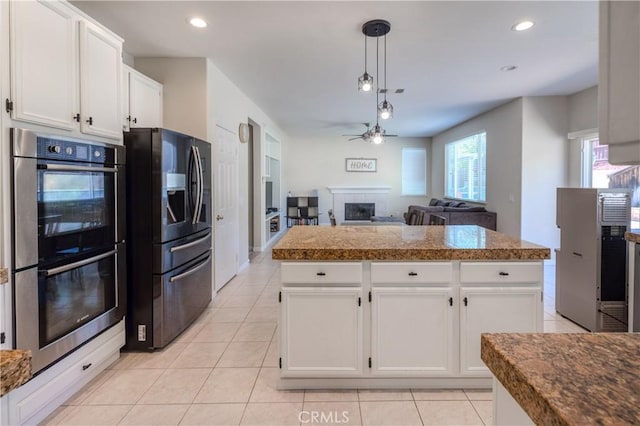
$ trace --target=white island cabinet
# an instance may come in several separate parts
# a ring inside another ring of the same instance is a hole
[[[481,334],[491,332],[543,332],[543,260],[549,257],[549,249],[475,226],[377,227],[344,227],[293,227],[273,249],[273,258],[281,260],[280,373],[280,387],[286,389],[341,388],[491,388],[491,374],[480,358]]]

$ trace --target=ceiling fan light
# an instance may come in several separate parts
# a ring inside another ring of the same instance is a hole
[[[392,104],[385,99],[383,102],[378,105],[378,115],[381,119],[385,120],[393,117],[393,108]]]
[[[358,78],[358,90],[362,92],[368,92],[372,90],[373,88],[373,76],[372,76],[366,72],[363,75]]]

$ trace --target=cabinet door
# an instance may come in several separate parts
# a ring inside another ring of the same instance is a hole
[[[121,103],[122,57],[121,53],[122,45],[121,41],[115,38],[94,24],[83,21],[80,25],[80,81],[81,103],[81,131],[85,133],[100,136],[116,139],[122,139],[122,128],[120,111]]]
[[[122,126],[122,130],[126,132],[130,131],[130,107],[129,109],[130,77],[131,71],[127,66],[123,65],[122,70],[122,77],[121,81],[122,85],[121,90],[121,109],[120,113]]]
[[[480,335],[484,333],[505,332],[542,332],[538,325],[541,312],[541,288],[525,287],[496,287],[492,288],[480,287],[461,287],[460,292],[461,309],[460,340],[461,374],[489,376],[489,371],[481,359]]]
[[[129,89],[130,127],[162,127],[162,85],[137,72],[130,72]]]
[[[362,374],[362,319],[361,290],[357,288],[283,288],[282,297],[281,326],[280,330],[281,342],[282,376],[358,376]]]
[[[453,289],[438,287],[433,288],[383,287],[372,289],[372,369],[374,374],[385,375],[401,375],[405,373],[412,375],[451,375],[454,362],[453,347]]]
[[[77,22],[75,13],[62,2],[14,1],[10,5],[10,27],[11,97],[14,104],[11,118],[73,131],[76,126],[74,115],[79,112],[77,97]]]

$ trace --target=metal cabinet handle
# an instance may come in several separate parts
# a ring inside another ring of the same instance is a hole
[[[133,118],[132,122],[133,120],[133,123],[137,123],[137,118]]]
[[[224,219],[224,216],[220,215],[217,215],[216,218],[217,221],[219,221]]]
[[[73,116],[73,120],[79,123],[80,122],[80,118],[81,118],[79,113],[78,113]]]
[[[93,118],[90,116],[88,120],[85,121],[90,125],[93,125]]]
[[[572,254],[578,257],[582,257],[584,256],[580,253],[576,252],[572,252]]]
[[[322,272],[317,272],[316,275],[319,276],[326,276],[326,273]]]
[[[509,273],[507,272],[501,272],[503,271],[499,272],[499,275],[502,276],[509,276]]]
[[[87,363],[89,364],[86,364],[82,366],[82,370],[84,371],[91,367],[92,365],[92,363]]]
[[[409,272],[408,275],[411,276],[416,276],[419,274],[415,272]]]

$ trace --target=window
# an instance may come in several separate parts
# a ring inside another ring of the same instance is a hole
[[[445,174],[446,178],[445,189],[445,197],[478,202],[482,202],[486,201],[486,132],[481,132],[450,143],[446,144],[445,149]]]
[[[422,196],[426,195],[426,188],[427,184],[426,177],[427,162],[426,148],[403,147],[402,150],[402,195],[407,195]]]
[[[631,228],[640,228],[640,166],[617,165],[613,165],[608,162],[608,145],[600,145],[598,135],[591,135],[582,138],[582,187],[601,188],[628,188],[632,189],[631,202]]]

